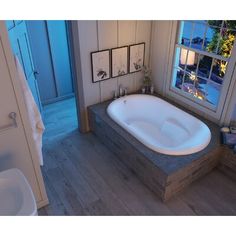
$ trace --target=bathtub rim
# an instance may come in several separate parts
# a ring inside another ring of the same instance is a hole
[[[106,110],[108,116],[114,121],[122,128],[132,135],[136,139],[147,147],[156,152],[160,154],[164,154],[170,156],[174,156],[178,157],[188,155],[194,154],[200,152],[208,146],[211,140],[212,136],[211,130],[210,129],[206,123],[197,117],[183,109],[182,109],[178,106],[176,106],[172,103],[158,96],[146,94],[129,94],[131,95],[124,96],[110,102],[107,107]],[[198,122],[200,121],[200,124],[203,125],[207,132],[209,132],[205,142],[200,144],[196,147],[192,147],[191,149],[192,151],[191,152],[183,151],[184,150],[177,151],[173,149],[171,150],[172,149],[167,150],[165,147],[161,147],[161,145],[158,149],[157,147],[145,141],[145,139],[140,138],[137,134],[122,122],[113,114],[111,110],[112,108],[112,104],[116,103],[121,102],[129,97],[138,97],[142,96],[159,99],[162,102],[169,103],[167,104],[173,106],[176,108],[181,112],[185,113]],[[128,130],[125,129],[127,128]]]

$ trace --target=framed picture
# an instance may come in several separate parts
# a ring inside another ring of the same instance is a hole
[[[131,45],[130,44],[129,49],[130,60],[129,65],[129,71],[130,73],[137,72],[141,70],[142,70],[142,66],[144,65],[145,45],[145,43],[141,43],[137,44]]]
[[[120,47],[111,49],[111,57],[112,73],[112,77],[115,77],[125,75],[128,73],[128,46],[122,46],[124,47]]]
[[[111,78],[110,77],[110,50],[103,50],[101,51],[91,52],[92,73],[93,83],[97,82]]]

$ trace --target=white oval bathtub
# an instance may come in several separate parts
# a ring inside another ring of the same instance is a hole
[[[202,121],[161,99],[150,95],[130,95],[118,99],[110,103],[107,109],[108,115],[117,123],[145,145],[154,151],[170,155],[185,155],[195,153],[205,148],[209,143],[211,139],[211,133],[209,129]]]

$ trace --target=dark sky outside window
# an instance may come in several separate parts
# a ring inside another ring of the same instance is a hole
[[[184,27],[183,31],[182,36],[183,39],[187,39],[183,44],[188,47],[190,42],[189,41],[192,33],[192,41],[193,39],[192,46],[194,48],[201,49],[204,37],[205,32],[206,31],[206,37],[206,41],[210,42],[213,36],[214,32],[209,26],[207,30],[207,32],[206,29],[206,25],[201,23],[201,21],[197,21],[200,23],[195,23],[195,26],[193,31],[192,29],[192,25],[194,25],[190,22],[184,22]],[[204,22],[203,20],[202,22]]]

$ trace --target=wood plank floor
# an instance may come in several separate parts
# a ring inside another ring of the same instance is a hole
[[[194,183],[175,197],[166,203],[163,203],[159,198],[137,179],[134,173],[120,162],[115,155],[102,144],[92,133],[82,134],[77,131],[77,125],[75,105],[74,99],[70,99],[49,105],[44,108],[44,120],[46,128],[43,147],[44,163],[42,170],[50,203],[49,205],[39,210],[39,215],[236,215],[236,183],[217,170],[212,171],[212,172]]]

